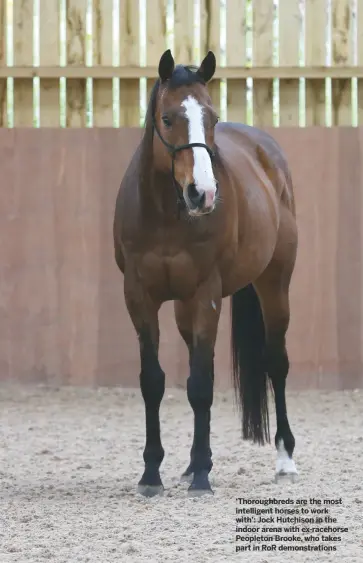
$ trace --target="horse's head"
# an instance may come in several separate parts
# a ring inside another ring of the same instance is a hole
[[[175,64],[171,53],[168,49],[162,56],[159,63],[159,79],[160,84],[154,110],[154,126],[159,137],[159,142],[156,148],[159,163],[165,168],[172,169],[175,180],[182,189],[184,199],[190,215],[198,216],[210,213],[215,207],[217,191],[217,182],[215,178],[212,165],[214,146],[214,128],[218,120],[205,84],[213,77],[216,66],[216,60],[214,54],[210,51],[197,69]]]

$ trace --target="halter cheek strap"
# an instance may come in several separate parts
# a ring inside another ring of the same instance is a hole
[[[153,127],[161,141],[167,149],[172,158],[172,176],[174,187],[176,191],[177,198],[178,212],[178,217],[180,214],[180,210],[185,206],[185,202],[182,189],[180,185],[177,181],[175,177],[175,157],[177,153],[183,150],[195,147],[201,147],[206,149],[212,161],[215,156],[214,151],[206,144],[197,142],[180,145],[173,145],[167,142],[163,137],[160,132],[158,128],[154,116],[153,119]]]

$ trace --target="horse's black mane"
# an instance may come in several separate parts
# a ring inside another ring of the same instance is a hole
[[[167,81],[166,85],[168,89],[173,90],[183,86],[189,86],[197,83],[206,84],[201,75],[197,73],[198,67],[191,65],[177,65],[174,70],[171,78]],[[160,85],[160,79],[158,78],[154,84],[151,92],[145,120],[145,128],[152,121],[152,117],[154,114],[156,106],[156,101],[158,92]]]

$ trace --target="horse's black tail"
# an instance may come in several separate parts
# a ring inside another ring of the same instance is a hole
[[[267,375],[265,367],[265,330],[262,312],[258,296],[252,284],[236,292],[231,298],[231,338],[233,381],[237,399],[242,411],[242,425],[243,439],[263,444],[270,441],[267,390]]]

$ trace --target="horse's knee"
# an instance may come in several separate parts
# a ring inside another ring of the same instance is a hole
[[[165,390],[165,374],[160,366],[154,366],[149,369],[147,368],[142,369],[140,375],[140,386],[143,398],[148,407],[154,407],[158,408],[162,400]]]
[[[213,401],[213,379],[211,373],[200,374],[192,373],[191,374],[187,381],[187,394],[189,402],[194,411],[199,410],[208,410],[211,408]]]

